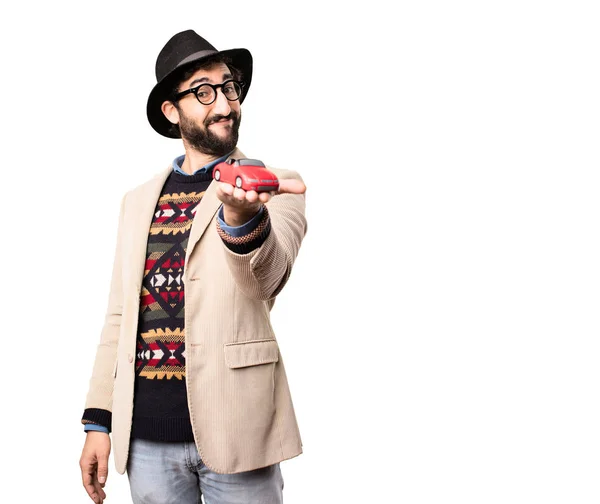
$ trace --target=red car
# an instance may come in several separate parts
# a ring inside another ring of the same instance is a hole
[[[228,183],[246,191],[253,190],[260,192],[277,191],[279,188],[279,183],[277,178],[273,173],[266,169],[265,165],[260,160],[243,158],[241,159],[230,159],[216,165],[213,170],[213,176],[214,180]]]

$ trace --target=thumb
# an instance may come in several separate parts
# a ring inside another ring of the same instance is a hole
[[[108,471],[108,455],[100,455],[98,458],[98,481],[103,487],[107,479]]]
[[[305,184],[301,181],[297,179],[279,179],[279,186],[278,193],[286,193],[301,194],[305,193],[306,189]]]

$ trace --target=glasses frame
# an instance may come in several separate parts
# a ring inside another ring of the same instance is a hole
[[[178,93],[174,97],[174,101],[178,101],[182,98],[188,94],[194,94],[199,103],[203,105],[209,105],[216,101],[218,94],[218,89],[221,88],[221,90],[228,101],[237,101],[241,98],[245,86],[245,82],[233,79],[229,79],[220,84],[202,83],[194,87]],[[201,102],[198,96],[197,92],[201,86],[208,86],[212,88],[214,92],[214,97],[212,101],[208,103]],[[240,88],[240,94],[238,98],[232,99],[228,98],[226,94],[223,91],[223,87],[232,82],[238,84]]]

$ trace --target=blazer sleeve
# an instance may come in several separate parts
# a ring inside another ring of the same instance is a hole
[[[268,300],[275,297],[282,289],[289,278],[294,263],[307,230],[307,222],[305,216],[305,194],[284,194],[275,195],[265,206],[268,210],[268,216],[270,220],[270,231],[259,247],[245,254],[237,253],[224,245],[224,250],[229,268],[240,290],[253,299]],[[294,178],[302,181],[301,177],[297,172],[289,170],[277,170],[277,178],[286,179]]]
[[[86,399],[84,412],[81,423],[86,424],[93,423],[104,426],[111,430],[113,392],[114,382],[114,372],[116,364],[117,352],[123,306],[122,269],[123,224],[125,212],[125,205],[127,194],[121,199],[115,252],[107,308],[93,367]]]

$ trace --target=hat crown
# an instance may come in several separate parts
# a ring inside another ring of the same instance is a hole
[[[187,58],[196,53],[203,52],[207,54],[218,52],[216,48],[193,30],[187,30],[176,34],[168,41],[160,52],[157,58],[155,70],[156,77],[158,82],[180,65]]]

